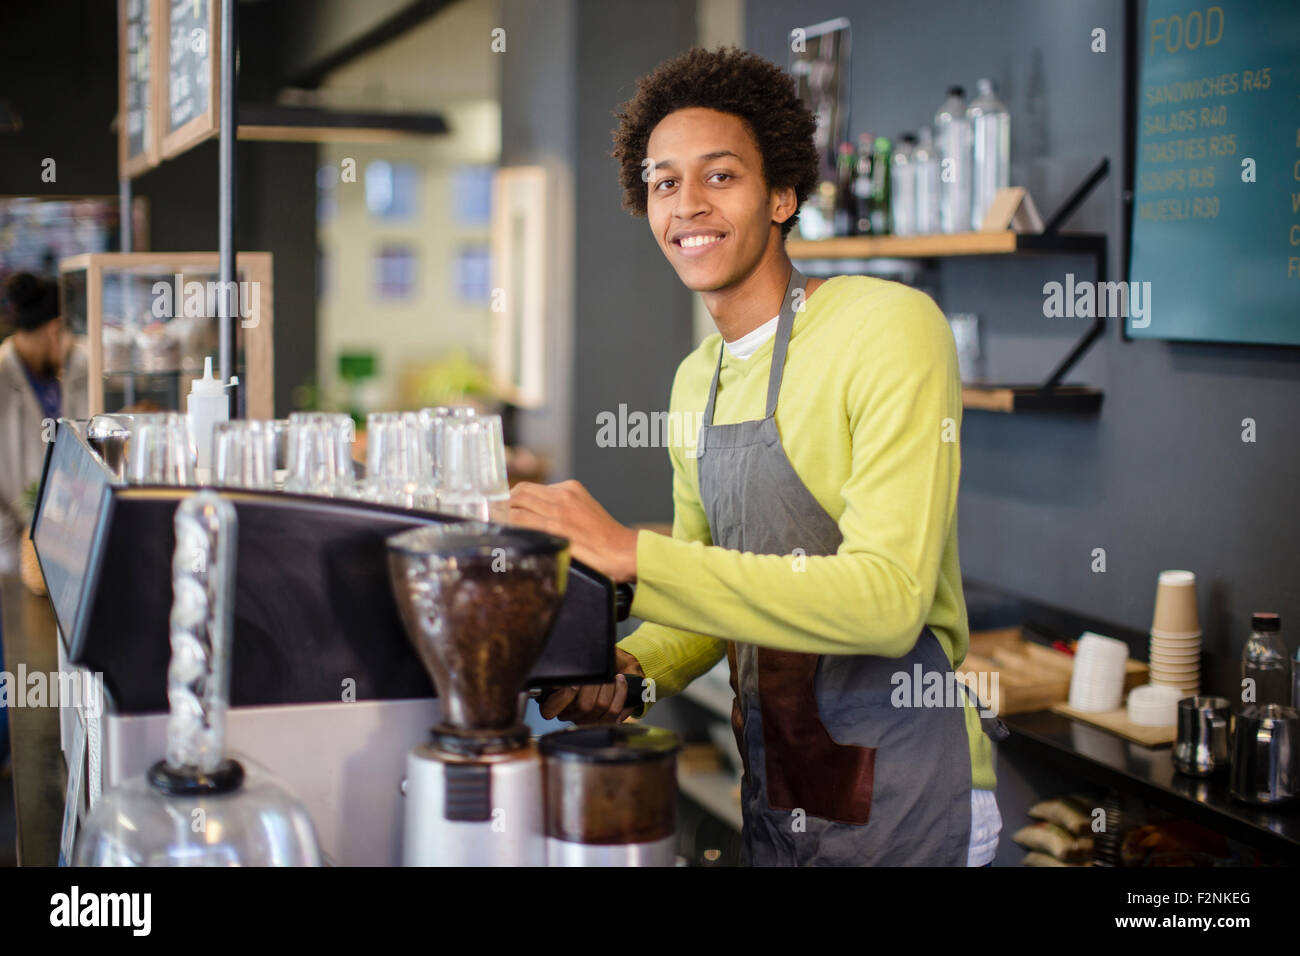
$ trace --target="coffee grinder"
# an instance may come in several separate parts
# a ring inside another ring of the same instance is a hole
[[[410,530],[387,538],[390,578],[406,631],[436,686],[442,706],[442,722],[432,729],[431,740],[414,748],[407,757],[403,864],[409,866],[545,866],[547,861],[544,823],[541,759],[522,719],[525,683],[540,654],[564,593],[569,563],[568,541],[539,532],[474,522],[459,522]]]

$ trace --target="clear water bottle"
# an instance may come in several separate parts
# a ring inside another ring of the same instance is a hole
[[[1280,618],[1278,614],[1269,612],[1257,612],[1252,615],[1252,632],[1243,648],[1242,664],[1243,692],[1247,678],[1254,681],[1254,703],[1289,706],[1291,694],[1291,660],[1280,631]]]
[[[915,179],[915,210],[916,234],[932,234],[940,231],[940,209],[941,179],[939,159],[930,128],[921,128],[918,142],[912,153]]]
[[[892,209],[894,233],[901,236],[913,235],[917,233],[916,210],[916,168],[912,157],[918,140],[913,133],[903,133],[898,139],[898,144],[892,155]]]
[[[981,229],[986,214],[998,190],[1009,186],[1010,174],[1010,117],[1006,107],[997,97],[992,79],[985,78],[977,81],[977,95],[967,108],[966,115],[970,122],[973,142],[972,160],[972,202],[971,229],[977,231]]]
[[[952,86],[935,116],[934,135],[940,161],[940,228],[943,233],[955,233],[969,231],[971,219],[971,172],[972,142],[970,122],[966,115],[966,104],[963,86]]]

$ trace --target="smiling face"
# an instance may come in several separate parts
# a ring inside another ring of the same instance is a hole
[[[734,115],[703,107],[690,107],[671,112],[653,128],[647,145],[649,178],[646,214],[655,239],[684,284],[695,292],[722,290],[747,278],[773,245],[782,245],[780,224],[795,212],[795,194],[792,188],[770,189],[764,179],[761,154],[744,121]]]

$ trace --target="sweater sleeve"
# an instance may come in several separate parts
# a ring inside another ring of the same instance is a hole
[[[844,506],[839,525],[843,541],[833,556],[758,555],[641,531],[637,544],[637,615],[665,626],[776,649],[823,654],[873,654],[897,659],[910,651],[927,619],[956,502],[960,463],[957,438],[961,417],[960,385],[952,336],[942,314],[929,298],[909,290],[873,307],[845,347],[856,359],[845,373],[844,409],[851,438],[851,473],[841,490]],[[832,434],[799,436],[804,441],[836,441]]]

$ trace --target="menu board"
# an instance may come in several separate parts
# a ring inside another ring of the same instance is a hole
[[[158,161],[155,108],[157,98],[154,43],[155,31],[153,0],[124,0],[120,5],[119,40],[119,166],[125,176],[134,176],[156,165]]]
[[[163,158],[171,158],[217,132],[216,77],[217,3],[213,0],[162,0],[168,40],[166,83],[166,108],[162,146]]]
[[[1130,309],[1125,328],[1132,337],[1300,345],[1300,106],[1300,4],[1294,0],[1150,0],[1140,37],[1142,68],[1138,99],[1138,129],[1130,281],[1144,292],[1142,316]]]

